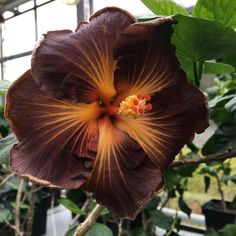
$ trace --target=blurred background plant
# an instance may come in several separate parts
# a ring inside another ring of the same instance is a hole
[[[214,162],[200,165],[192,164],[176,166],[170,166],[165,175],[165,188],[161,193],[157,193],[152,200],[137,217],[134,221],[120,220],[110,214],[108,210],[103,209],[97,221],[86,234],[86,236],[99,236],[126,235],[145,236],[156,235],[156,227],[163,229],[163,235],[179,235],[179,230],[183,228],[183,223],[177,213],[171,216],[167,215],[164,210],[168,207],[183,211],[189,218],[192,213],[201,213],[201,208],[203,204],[203,211],[206,215],[207,201],[213,199],[211,202],[219,198],[220,202],[216,206],[210,205],[210,210],[217,210],[212,214],[221,220],[227,216],[218,216],[217,211],[231,214],[231,223],[235,222],[236,202],[236,159],[230,159],[223,162],[217,162],[218,153],[230,153],[236,149],[236,34],[234,30],[236,26],[236,1],[224,0],[199,0],[190,15],[188,11],[176,3],[169,0],[141,0],[156,16],[171,15],[177,23],[173,27],[172,43],[176,48],[176,54],[191,83],[204,90],[211,111],[211,129],[215,131],[210,137],[204,138],[204,143],[193,142],[186,145],[175,160],[186,161],[198,160],[199,157],[212,155],[216,157]],[[8,166],[10,149],[17,141],[15,137],[10,131],[9,125],[4,116],[4,106],[0,105],[0,210],[0,235],[41,235],[45,232],[34,228],[34,222],[40,221],[37,217],[37,210],[44,208],[38,204],[44,202],[46,209],[50,206],[53,208],[56,202],[60,203],[71,212],[73,218],[64,234],[68,236],[73,234],[79,222],[83,222],[90,214],[96,205],[91,194],[78,190],[69,190],[63,193],[61,198],[57,201],[54,193],[50,190],[35,185],[27,181],[17,179]],[[225,222],[221,225],[213,226],[209,220],[206,227],[211,227],[204,235],[209,236],[219,236],[236,235],[236,226]],[[10,82],[0,80],[0,95],[4,105],[4,97]],[[209,80],[209,74],[215,77],[213,84],[205,90],[203,85]],[[147,21],[149,17],[142,17],[139,21]],[[46,214],[41,212],[40,216]]]

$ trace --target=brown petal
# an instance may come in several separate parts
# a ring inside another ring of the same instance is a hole
[[[99,127],[99,135],[98,152],[92,175],[85,187],[85,189],[95,193],[95,197],[97,202],[105,206],[117,216],[133,219],[138,213],[141,208],[149,201],[150,201],[155,191],[160,189],[163,185],[162,173],[159,168],[154,166],[149,159],[146,154],[135,141],[122,131],[115,128],[109,119],[100,120]]]
[[[48,32],[33,53],[32,66],[32,73],[34,79],[43,91],[47,92],[50,96],[70,99],[81,102],[90,103],[98,98],[105,99],[110,99],[115,93],[113,82],[113,75],[116,63],[113,57],[113,46],[116,40],[117,33],[124,28],[134,22],[134,18],[127,12],[118,8],[111,7],[103,9],[91,16],[90,23],[81,23],[74,34],[68,30]]]
[[[201,133],[208,127],[209,113],[206,101],[203,94],[194,86],[186,83],[179,83],[179,84],[163,90],[152,97],[151,102],[153,109],[145,114],[143,117],[136,120],[132,120],[124,118],[117,121],[117,127],[130,135],[135,140],[136,140],[149,156],[153,163],[164,171],[168,165],[172,162],[175,157],[186,143],[191,142],[194,137],[195,133]]]
[[[120,97],[117,102],[118,103],[128,96],[134,94],[151,95],[175,84],[186,80],[186,76],[180,68],[179,64],[175,56],[174,47],[170,44],[170,40],[173,30],[171,26],[173,22],[172,22],[171,18],[162,18],[150,22],[133,24],[124,29],[121,33],[117,43],[114,49],[114,53],[115,57],[118,61],[117,65],[117,69],[115,73],[115,85],[117,92]]]
[[[44,185],[53,186],[57,186],[65,188],[77,188],[83,184],[91,174],[91,168],[86,168],[91,161],[95,158],[98,138],[96,119],[99,114],[99,106],[95,104],[88,105],[59,100],[49,97],[43,92],[38,87],[31,76],[31,72],[28,71],[12,85],[7,94],[6,115],[14,132],[19,140],[19,144],[15,145],[11,152],[11,167],[22,177],[27,177],[36,182]]]

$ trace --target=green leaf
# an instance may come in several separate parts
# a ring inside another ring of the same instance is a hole
[[[228,64],[232,65],[232,67],[233,65],[235,69],[236,67],[236,53],[232,53],[234,54],[231,54],[225,57],[222,62]]]
[[[236,13],[235,15],[236,9],[236,1],[234,0],[198,0],[198,1],[193,10],[192,15],[197,17],[210,19],[219,22],[228,27],[236,28]]]
[[[75,227],[73,227],[67,232],[66,236],[73,236],[75,231],[77,227],[76,225]]]
[[[214,62],[206,61],[203,66],[203,73],[206,74],[220,74],[231,73],[235,71],[235,68],[232,66],[227,64]]]
[[[234,208],[236,208],[236,195],[235,195],[231,203]]]
[[[9,162],[10,151],[12,147],[16,142],[17,144],[17,140],[15,135],[13,134],[11,134],[6,137],[0,140],[0,164],[8,164]]]
[[[236,234],[236,225],[234,224],[230,224],[226,225],[223,229],[219,230],[220,235],[223,236],[235,236]]]
[[[178,202],[180,209],[190,217],[191,211],[191,210],[186,203],[182,197],[180,197],[178,201]]]
[[[59,198],[58,202],[68,209],[75,214],[82,215],[84,215],[82,216],[88,215],[83,211],[73,202],[68,199],[64,198],[60,199]]]
[[[168,16],[177,14],[188,15],[189,15],[186,9],[183,8],[183,7],[176,3],[170,0],[141,0],[151,11],[157,15],[163,15]]]
[[[176,54],[184,71],[186,72],[189,80],[194,82],[194,75],[196,72],[197,65],[201,65],[204,61],[222,58],[226,56],[236,52],[236,33],[233,29],[228,28],[217,22],[198,18],[185,16],[181,15],[176,15],[173,17],[177,24],[173,25],[174,31],[172,38],[172,42],[176,47]]]
[[[219,127],[218,128],[213,135],[213,136],[210,137],[203,147],[202,150],[203,155],[208,155],[223,152],[229,149],[235,149],[236,147],[236,126],[227,125],[223,125]]]
[[[213,229],[208,230],[204,235],[207,236],[235,236],[236,234],[236,225],[234,224],[227,224],[224,228],[217,231]]]
[[[207,193],[210,185],[211,179],[209,176],[204,176],[205,189],[205,193]]]
[[[210,100],[208,104],[210,108],[222,107],[223,106],[228,103],[231,99],[235,97],[235,95],[233,94],[227,94],[229,95],[217,96],[215,97],[211,100]]]
[[[19,178],[15,177],[13,177],[9,179],[5,184],[8,188],[15,190],[18,190],[20,182]]]
[[[151,217],[150,219],[154,225],[167,230],[170,229],[171,226],[173,222],[173,218],[165,215],[162,211],[158,210],[155,211],[151,213]]]
[[[12,219],[12,215],[9,209],[8,210],[5,206],[1,205],[0,206],[0,223],[4,223],[5,220],[9,220],[8,221]]]
[[[5,80],[0,80],[0,96],[5,96],[6,92],[9,87],[11,83],[9,81]]]
[[[84,235],[86,236],[113,236],[113,234],[111,230],[105,225],[99,223],[95,223],[97,224],[94,224],[92,228]]]
[[[225,108],[228,112],[232,113],[236,112],[236,94],[232,99],[225,104]]]

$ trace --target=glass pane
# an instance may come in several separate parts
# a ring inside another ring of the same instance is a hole
[[[96,1],[98,0],[93,0],[94,8],[94,12],[104,7],[109,6],[116,6],[124,9],[128,11],[137,17],[141,17],[150,15],[154,15],[153,14],[140,0],[133,0],[129,1],[125,0],[102,0]],[[185,7],[189,7],[195,5],[195,4],[197,0],[173,0],[176,2]]]
[[[39,5],[43,4],[49,1],[50,0],[36,0],[36,4]]]
[[[12,82],[14,81],[22,75],[26,70],[30,69],[31,60],[31,56],[26,56],[24,57],[23,57],[7,61],[3,64],[4,72],[4,79]]]
[[[94,7],[94,12],[104,7],[110,6],[114,6],[119,7],[128,11],[132,14],[136,16],[136,17],[140,17],[144,16],[153,15],[153,13],[139,0],[133,0],[129,1],[125,0],[98,0],[100,1],[95,0],[93,1]]]
[[[77,13],[76,6],[69,6],[64,4],[59,1],[55,1],[38,8],[38,34],[39,36],[48,31],[53,30],[70,29],[74,31],[76,29],[77,25]]]
[[[5,22],[2,29],[3,33],[3,55],[4,57],[32,50],[34,46],[35,42],[35,25],[34,14],[33,10],[28,12],[10,19],[5,21]]]

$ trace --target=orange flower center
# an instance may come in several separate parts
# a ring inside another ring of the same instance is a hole
[[[150,102],[151,97],[148,95],[143,96],[141,95],[135,96],[137,95],[131,95],[124,99],[120,104],[120,106],[117,114],[123,116],[125,116],[129,118],[136,119],[141,116],[145,114],[145,112],[149,111],[153,108],[152,107],[151,103],[147,103],[149,100]]]

